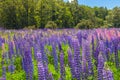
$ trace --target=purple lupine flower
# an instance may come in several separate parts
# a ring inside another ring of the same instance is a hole
[[[8,71],[11,73],[13,73],[15,70],[15,66],[12,64],[11,63],[8,67]]]
[[[82,46],[82,34],[80,30],[77,34],[77,37],[79,41],[80,46]]]
[[[94,33],[96,40],[97,44],[99,40],[98,37],[98,32],[96,30]]]
[[[100,40],[104,40],[103,36],[100,34],[99,39]]]
[[[17,39],[15,35],[14,34],[13,38],[15,46],[15,52],[18,56],[19,50],[18,47],[19,49]]]
[[[82,42],[82,78],[83,80],[86,79],[87,75],[87,66],[86,55],[86,51],[85,42]]]
[[[41,41],[40,44],[40,51],[42,54],[42,56],[43,62],[48,64],[48,61],[47,56],[44,50],[44,42]]]
[[[58,57],[56,51],[56,46],[53,42],[52,47],[52,55],[54,60],[54,64],[55,70],[58,70]]]
[[[19,53],[23,51],[20,51],[20,45],[22,42],[17,39],[18,40],[14,40],[15,46],[15,52],[17,56],[20,56],[21,53]]]
[[[77,80],[80,80],[82,75],[81,76],[82,65],[81,67],[81,62],[80,49],[79,43],[77,39],[73,39],[72,43],[73,43],[74,54],[74,58],[75,72],[75,76]]]
[[[68,64],[69,64],[72,75],[73,78],[75,78],[75,73],[74,66],[74,62],[71,50],[69,48],[68,53]]]
[[[109,55],[110,51],[110,45],[108,40],[105,41],[106,51],[105,49],[106,53],[106,57],[109,62],[109,57],[110,53]]]
[[[102,54],[105,60],[106,58],[105,51],[105,47],[103,41],[102,40],[98,42],[96,48],[95,52],[94,53],[94,57],[96,61],[95,65],[96,64],[97,67],[98,63],[98,56],[100,53],[104,53]]]
[[[28,40],[31,47],[33,47],[34,43],[33,45],[34,41],[32,37],[31,36]]]
[[[69,35],[64,35],[65,43],[65,44],[69,42],[69,39],[71,39]]]
[[[107,76],[107,72],[104,68],[102,72],[103,72],[103,80],[108,80]]]
[[[5,78],[6,78],[6,67],[4,65],[2,68],[2,77]]]
[[[0,37],[0,48],[2,46],[2,42]]]
[[[108,67],[108,66],[105,61],[103,72],[103,79],[106,80],[114,80],[113,75],[109,68]]]
[[[19,55],[22,56],[23,56],[24,50],[24,45],[25,43],[23,39],[20,39],[22,40],[17,42],[19,42],[18,45],[20,55],[19,53]]]
[[[82,39],[86,40],[88,39],[88,32],[85,30],[82,34]],[[83,41],[84,40],[82,40],[82,41]]]
[[[108,77],[107,75],[108,80],[114,80],[112,72],[109,70],[107,71]]]
[[[85,46],[85,51],[86,59],[88,63],[88,73],[89,75],[93,75],[93,67],[91,57],[90,46],[90,42],[86,41],[85,40],[84,48]]]
[[[64,54],[62,52],[60,55],[60,68],[61,80],[65,80],[65,73],[64,60]]]
[[[118,37],[118,43],[119,41],[118,49],[120,49],[120,37]]]
[[[38,45],[36,44],[33,45],[34,53],[34,59],[37,59],[37,52],[39,49],[38,50]]]
[[[113,40],[112,39],[109,43],[110,52],[111,54],[115,51],[114,48]]]
[[[32,57],[31,50],[29,49],[31,49],[29,45],[28,43],[27,45],[27,41],[25,45],[24,43],[24,50],[23,61],[23,65],[25,66],[23,66],[26,73],[26,80],[32,80],[33,78],[33,68]]]
[[[42,65],[39,61],[38,64],[38,79],[41,80],[46,80],[45,75],[44,68],[43,63]]]
[[[100,54],[99,52],[98,60],[98,64],[97,68],[98,72],[98,80],[103,80],[103,72],[102,72],[104,65],[104,59],[101,52]]]
[[[106,56],[108,62],[110,59],[110,51],[107,47],[106,50]]]
[[[113,41],[114,49],[115,61],[116,67],[119,68],[119,64],[118,51],[118,43],[119,43],[118,39],[114,39]]]
[[[99,45],[97,43],[94,54],[94,58],[96,61],[95,65],[96,64],[97,65],[99,52],[100,52],[99,49]]]
[[[92,35],[92,42],[91,40],[92,46],[92,54],[94,55],[95,48],[94,41],[94,37]],[[93,55],[93,57],[94,57],[94,56]]]
[[[99,51],[102,53],[104,54],[102,54],[105,61],[107,60],[106,55],[106,50],[104,42],[101,40],[99,42]]]
[[[5,44],[5,40],[4,39],[0,37],[0,48],[4,42]]]
[[[63,33],[61,37],[61,42],[64,42],[62,43],[67,44],[66,40],[65,39],[65,35]]]
[[[23,40],[21,38],[21,42],[19,42],[19,47],[20,55],[22,58],[22,67],[24,71],[28,70],[26,69],[27,67],[26,66],[27,62],[26,64],[25,54],[24,56],[25,51],[24,44],[25,44]]]
[[[47,63],[44,64],[44,68],[45,76],[46,80],[49,80],[49,76],[48,67]]]
[[[71,49],[72,49],[72,38],[73,37],[69,36],[66,38],[68,39],[68,43]]]
[[[37,57],[38,65],[37,64],[38,68],[38,79],[41,80],[46,80],[45,73],[45,71],[43,70],[45,70],[43,65],[42,58],[42,53],[37,53]]]
[[[49,80],[54,80],[53,75],[52,77],[52,73],[49,73]]]
[[[112,72],[108,69],[105,69],[104,67],[103,72],[103,79],[106,80],[114,80]]]
[[[9,57],[11,60],[14,53],[13,43],[10,41],[9,44],[9,53],[8,51],[9,55]]]
[[[62,46],[61,42],[58,41],[58,47],[59,51],[62,51]]]

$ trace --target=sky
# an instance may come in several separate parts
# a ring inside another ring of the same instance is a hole
[[[78,0],[79,4],[87,5],[92,7],[96,6],[101,7],[108,7],[106,8],[111,9],[115,7],[116,6],[120,7],[120,0]],[[70,1],[72,0],[68,0]]]

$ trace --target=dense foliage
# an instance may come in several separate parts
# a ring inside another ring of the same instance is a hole
[[[102,29],[84,30],[70,29],[66,29],[46,30],[48,29],[40,30],[0,30],[0,80],[120,80],[120,29],[116,29],[112,28],[110,29]]]
[[[6,28],[9,29],[20,29],[34,26],[36,28],[45,28],[46,24],[49,26],[47,23],[49,23],[49,21],[52,21],[57,24],[57,28],[75,28],[73,27],[82,28],[90,28],[107,27],[120,27],[120,8],[118,7],[113,8],[115,9],[110,10],[105,7],[96,7],[92,8],[87,6],[81,5],[78,4],[77,0],[73,0],[70,4],[70,2],[66,2],[63,0],[0,0],[0,27]]]

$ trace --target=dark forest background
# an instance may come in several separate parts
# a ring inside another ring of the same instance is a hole
[[[110,10],[105,7],[96,7],[92,8],[88,6],[83,5],[79,5],[77,0],[72,1],[71,3],[67,2],[64,2],[64,0],[0,0],[0,26],[1,28],[10,29],[17,29],[30,28],[34,29],[43,28],[78,28],[82,29],[99,28],[103,28],[120,27],[120,7],[116,7]]]

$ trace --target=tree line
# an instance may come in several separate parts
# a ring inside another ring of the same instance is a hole
[[[82,29],[95,28],[101,28],[116,27],[120,27],[120,7],[116,7],[112,9],[108,9],[105,7],[92,7],[94,8],[87,6],[78,4],[78,2],[79,1],[75,0],[71,2],[66,2],[63,0],[1,0],[0,3],[0,27],[2,27],[8,29],[15,29],[32,28],[78,28]]]

